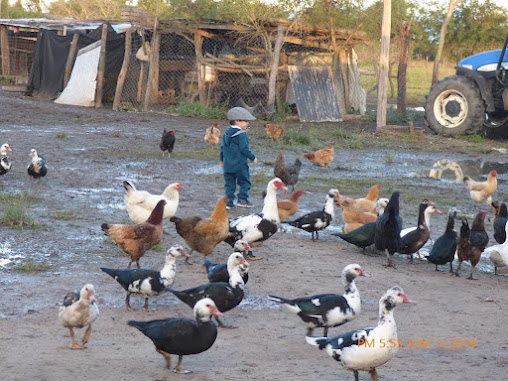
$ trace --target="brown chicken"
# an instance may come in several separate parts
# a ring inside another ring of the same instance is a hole
[[[204,141],[210,144],[211,149],[212,148],[218,144],[220,139],[221,132],[219,128],[218,129],[219,125],[218,123],[214,123],[212,126],[207,128],[205,132]]]
[[[280,178],[284,183],[287,186],[291,185],[294,192],[294,186],[298,181],[302,163],[299,158],[296,158],[294,164],[290,165],[286,165],[284,161],[284,157],[285,157],[284,153],[280,153],[277,158],[274,167],[274,176]]]
[[[305,192],[301,189],[294,192],[290,197],[290,199],[283,199],[277,200],[277,207],[278,209],[280,222],[284,221],[288,217],[295,214],[298,209],[298,203],[299,199]]]
[[[477,182],[471,179],[467,176],[464,177],[464,182],[470,191],[470,196],[473,201],[477,202],[481,202],[486,201],[490,206],[492,202],[492,196],[495,192],[497,188],[497,171],[493,170],[489,172],[487,180],[483,182]]]
[[[194,250],[206,255],[211,254],[216,245],[223,241],[227,236],[229,232],[229,223],[226,206],[227,196],[222,196],[217,202],[214,210],[210,217],[206,219],[196,216],[188,218],[184,218],[172,217],[169,221],[174,222],[178,234],[183,238],[190,249],[190,255]],[[187,257],[186,263],[190,264]]]
[[[328,168],[333,159],[334,151],[334,150],[331,144],[327,144],[329,145],[325,148],[311,153],[304,154],[303,156],[313,163],[322,167],[324,166]]]
[[[119,245],[126,253],[130,255],[130,260],[128,266],[129,269],[134,261],[140,269],[139,260],[149,249],[161,242],[163,231],[162,227],[164,207],[166,204],[166,200],[160,200],[151,213],[147,221],[137,224],[132,225],[120,224],[102,224],[101,228],[109,238]]]
[[[281,136],[285,136],[286,135],[282,127],[278,125],[270,124],[265,124],[264,126],[267,134],[272,140],[273,141],[277,141]]]
[[[371,187],[366,197],[362,198],[355,199],[340,195],[335,201],[339,208],[342,201],[347,201],[349,204],[349,206],[353,206],[361,210],[361,211],[368,212],[376,214],[376,203],[379,197],[379,191],[382,187],[381,185],[377,184]]]
[[[368,223],[377,221],[377,214],[363,211],[357,207],[351,205],[350,201],[344,199],[339,202],[336,201],[337,206],[342,209],[343,217],[345,224],[343,229],[346,234]]]
[[[482,253],[488,243],[489,239],[488,235],[485,230],[484,220],[487,212],[484,210],[480,210],[476,216],[470,229],[467,219],[463,218],[459,237],[457,243],[457,255],[459,260],[459,264],[454,275],[459,276],[459,272],[462,262],[466,260],[470,261],[471,265],[471,272],[468,278],[474,280],[473,274],[476,266],[480,259]]]

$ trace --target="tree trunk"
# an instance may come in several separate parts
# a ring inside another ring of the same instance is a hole
[[[132,46],[132,35],[133,27],[126,31],[125,36],[125,45],[124,58],[121,70],[118,78],[113,105],[113,110],[118,112],[119,105],[121,101],[122,93],[125,82],[127,75],[130,62]]]
[[[397,82],[398,86],[397,105],[397,116],[398,120],[406,119],[407,91],[407,82],[406,77],[409,55],[409,47],[412,18],[408,23],[401,26],[400,35],[400,54],[398,67]]]
[[[391,0],[384,0],[382,24],[380,61],[378,88],[378,97],[377,120],[376,132],[380,132],[386,125],[387,92],[388,78],[389,55],[391,22]]]
[[[438,81],[439,75],[439,67],[442,56],[442,52],[444,47],[445,39],[448,25],[451,20],[455,6],[462,1],[460,0],[449,0],[448,12],[445,18],[441,27],[439,39],[438,46],[434,62],[433,71],[432,81],[432,85]]]
[[[278,75],[279,64],[280,58],[280,53],[283,45],[284,39],[284,27],[279,25],[277,28],[277,38],[274,47],[270,69],[270,72],[268,84],[268,91],[267,108],[269,111],[274,110],[274,106],[276,94],[276,83]]]

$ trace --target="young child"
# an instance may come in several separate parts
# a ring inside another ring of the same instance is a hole
[[[224,187],[228,200],[226,208],[230,209],[234,207],[235,194],[237,183],[239,187],[237,207],[252,208],[253,204],[249,202],[249,192],[251,185],[248,160],[251,160],[255,166],[258,161],[256,157],[251,151],[249,147],[249,140],[246,131],[249,121],[256,119],[250,112],[241,107],[234,107],[227,112],[227,116],[230,122],[230,127],[228,127],[224,133],[220,151],[220,166],[223,167],[223,172],[225,184]]]

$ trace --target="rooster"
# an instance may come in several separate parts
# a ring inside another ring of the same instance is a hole
[[[217,202],[214,210],[210,217],[206,219],[197,216],[188,218],[171,217],[170,221],[175,223],[176,231],[185,241],[191,250],[190,255],[194,250],[206,255],[211,254],[214,248],[227,237],[229,230],[229,223],[226,206],[227,200],[227,196],[222,196]],[[185,263],[190,264],[188,257]]]
[[[166,204],[166,200],[160,200],[155,207],[149,217],[145,222],[133,225],[117,224],[102,224],[101,228],[109,238],[122,247],[125,252],[130,255],[130,260],[127,268],[131,267],[131,263],[135,261],[139,269],[139,259],[150,249],[161,242],[163,233],[162,226],[164,207]]]
[[[215,123],[211,125],[213,126],[207,128],[205,132],[204,141],[210,144],[210,148],[212,148],[218,144],[221,134],[218,123]]]
[[[28,176],[32,179],[38,179],[44,177],[47,173],[47,167],[45,159],[37,153],[36,149],[31,149],[30,155],[32,158],[30,163],[27,169]]]
[[[325,148],[311,153],[304,154],[303,156],[313,163],[322,167],[324,166],[328,168],[333,159],[334,151],[334,150],[331,144],[327,144],[329,145]]]
[[[294,185],[297,183],[302,164],[299,158],[296,159],[293,165],[286,165],[284,162],[284,157],[285,157],[284,153],[280,153],[276,160],[274,168],[274,176],[280,178],[287,186],[292,185],[292,191],[294,191]]]
[[[473,276],[475,268],[480,259],[482,253],[488,243],[489,239],[488,235],[485,230],[484,220],[486,215],[486,210],[480,210],[473,221],[471,228],[469,228],[467,219],[463,219],[457,246],[457,255],[459,260],[459,264],[454,275],[459,276],[459,272],[462,262],[466,260],[469,260],[471,264],[471,272],[468,279],[475,280]]]
[[[492,202],[492,196],[495,192],[497,188],[497,171],[493,170],[489,172],[487,180],[483,182],[477,182],[471,179],[467,176],[464,177],[464,182],[470,191],[470,196],[473,201],[477,202],[481,202],[486,201],[490,206]]]
[[[175,136],[176,130],[172,130],[168,132],[165,128],[162,134],[160,145],[160,148],[162,151],[163,158],[167,150],[168,154],[169,158],[173,150],[175,142]]]
[[[0,175],[5,175],[11,168],[12,164],[10,159],[7,155],[7,151],[12,151],[9,145],[10,144],[4,143],[0,148]]]
[[[166,187],[163,193],[158,195],[154,195],[146,191],[141,191],[137,190],[133,183],[129,181],[124,181],[123,185],[125,189],[125,194],[124,199],[127,211],[132,222],[135,223],[140,223],[147,220],[152,211],[160,200],[166,201],[166,205],[164,208],[163,220],[172,217],[176,214],[179,203],[179,192],[182,188],[182,184],[178,182],[173,183]]]
[[[264,126],[267,134],[272,140],[273,141],[277,141],[281,136],[285,136],[286,135],[282,127],[278,125],[270,124],[265,124]],[[283,179],[280,180],[284,181]]]

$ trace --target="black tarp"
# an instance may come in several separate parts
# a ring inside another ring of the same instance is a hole
[[[29,78],[27,88],[26,95],[36,95],[54,99],[63,89],[63,80],[66,63],[73,35],[61,36],[54,31],[46,30],[40,30],[34,52],[32,67]],[[103,99],[114,96],[116,83],[116,79],[121,68],[123,60],[125,40],[124,35],[117,34],[112,27],[108,23],[108,34],[106,46],[106,61],[105,76],[106,80],[103,92]],[[96,41],[101,39],[102,27],[100,27],[87,33],[75,32],[79,33],[78,46],[78,50]]]

